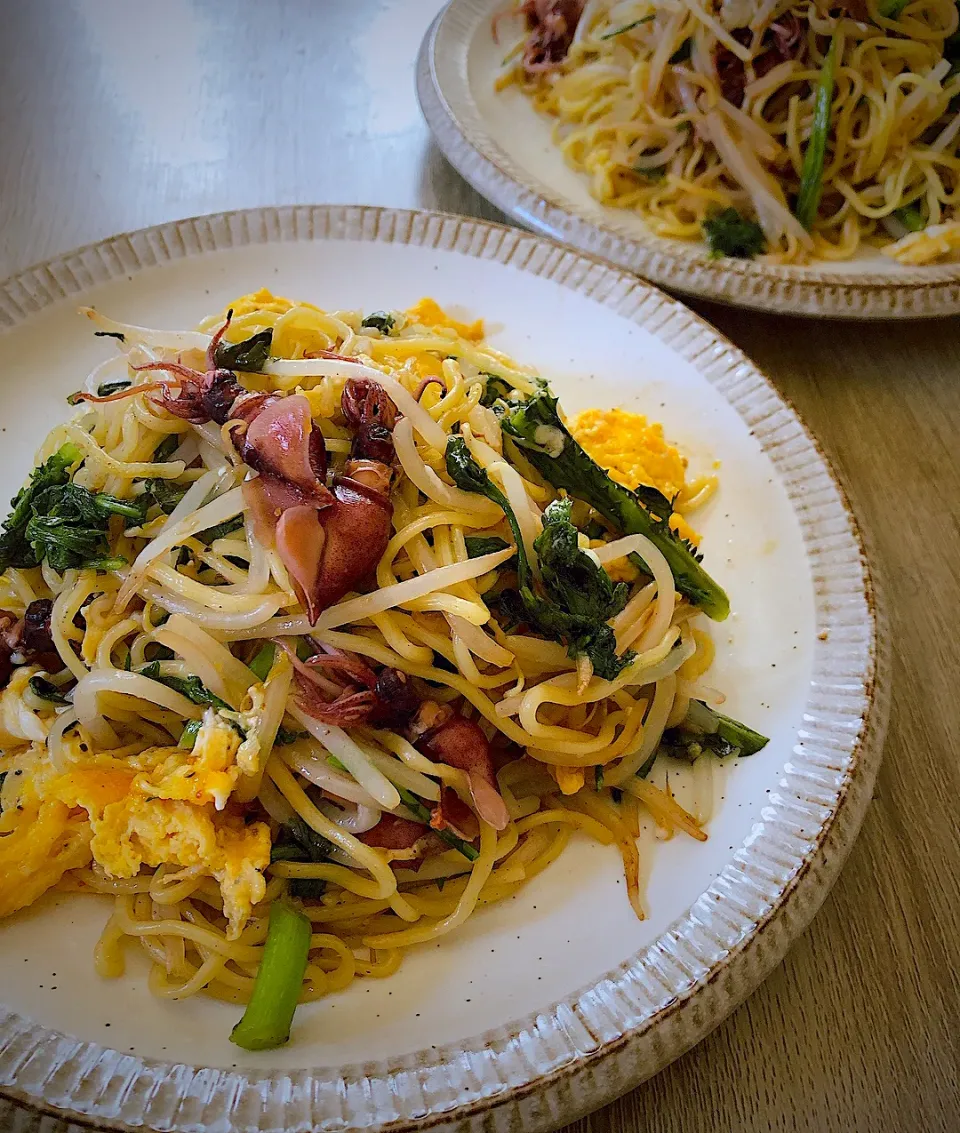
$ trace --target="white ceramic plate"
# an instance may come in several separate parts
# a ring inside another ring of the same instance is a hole
[[[719,1022],[768,973],[819,906],[859,828],[877,769],[887,701],[878,647],[873,588],[853,518],[825,461],[792,411],[741,353],[680,304],[632,277],[517,230],[453,217],[365,208],[305,207],[218,215],[149,229],[76,252],[0,285],[0,405],[4,450],[0,499],[14,493],[46,429],[67,412],[63,399],[105,350],[74,311],[81,300],[124,320],[181,328],[259,285],[332,307],[404,307],[425,294],[486,319],[493,343],[549,376],[567,408],[617,404],[646,411],[699,463],[721,461],[721,491],[700,518],[707,564],[731,594],[733,614],[715,633],[719,655],[712,681],[730,693],[729,710],[773,737],[763,753],[733,765],[718,783],[718,808],[705,845],[679,837],[646,851],[648,920],[639,923],[629,910],[616,851],[580,841],[514,900],[477,914],[459,935],[412,955],[390,981],[358,981],[346,993],[299,1010],[291,1044],[277,1051],[247,1055],[226,1041],[237,1010],[199,999],[173,1005],[150,997],[142,964],[133,959],[125,978],[107,983],[93,974],[91,951],[108,909],[97,897],[56,897],[0,926],[0,1093],[102,1124],[177,1130],[346,1130],[435,1128],[533,1131],[564,1123],[654,1073]]]
[[[604,206],[590,196],[586,178],[569,167],[551,139],[551,124],[515,86],[497,94],[494,89],[505,48],[493,42],[490,17],[504,6],[501,0],[453,0],[434,22],[423,41],[417,67],[417,93],[429,127],[448,160],[478,191],[518,222],[672,289],[737,305],[791,314],[862,318],[927,317],[960,312],[960,264],[910,268],[894,263],[871,248],[846,263],[816,262],[808,266],[779,266],[733,259],[711,260],[704,245],[655,236],[636,213]]]

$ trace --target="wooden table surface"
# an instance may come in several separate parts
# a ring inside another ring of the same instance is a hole
[[[571,1127],[568,1133],[739,1131],[959,1130],[960,1126],[960,689],[960,635],[949,626],[960,609],[960,319],[911,324],[855,325],[782,319],[697,303],[699,310],[757,361],[798,408],[850,488],[885,590],[893,643],[895,691],[885,761],[862,835],[836,888],[810,929],[762,988],[703,1043],[633,1094]],[[502,219],[444,163],[420,119],[413,91],[414,54],[440,0],[181,0],[150,4],[128,0],[3,0],[0,42],[0,278],[44,258],[118,232],[191,214],[265,204],[333,202],[431,208]],[[32,1120],[0,1105],[0,1128],[32,1129]],[[45,1133],[66,1128],[46,1120]]]

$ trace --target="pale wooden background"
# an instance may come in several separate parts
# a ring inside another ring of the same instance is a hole
[[[811,929],[759,992],[701,1045],[634,1094],[570,1128],[569,1133],[737,1131],[959,1130],[960,1126],[960,822],[960,638],[953,625],[960,608],[960,321],[884,326],[791,321],[700,304],[698,309],[753,356],[797,406],[853,491],[862,522],[874,541],[890,614],[896,688],[887,752],[871,812],[844,874]],[[418,206],[499,218],[446,164],[430,142],[413,95],[413,59],[440,0],[226,0],[0,0],[0,278],[35,261],[118,232],[191,214],[265,204],[325,202]],[[0,1106],[0,1128],[28,1129],[33,1122]],[[45,1120],[45,1133],[63,1133],[63,1127]]]

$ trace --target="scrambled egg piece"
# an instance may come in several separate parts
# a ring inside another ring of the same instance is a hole
[[[52,802],[25,804],[17,814],[17,825],[0,839],[0,919],[29,906],[60,881],[66,871],[87,865],[91,857],[90,843],[91,835],[88,825],[71,814],[70,809],[61,802]]]
[[[187,753],[178,748],[152,749],[148,762],[143,756],[130,760],[130,764],[140,764],[145,766],[133,780],[132,787],[146,797],[187,802],[197,806],[213,803],[217,811],[222,811],[241,774],[236,757],[241,745],[238,732],[211,709],[207,709],[192,751]]]
[[[435,327],[452,330],[461,337],[474,342],[482,340],[484,336],[484,324],[482,318],[470,324],[466,324],[453,319],[431,298],[425,297],[412,307],[408,309],[406,313],[411,322],[421,324],[427,327]]]
[[[442,378],[443,374],[442,361],[434,354],[425,353],[415,358],[414,365],[416,370],[421,379],[432,378]]]
[[[229,938],[236,939],[266,889],[263,873],[270,861],[270,829],[262,822],[246,824],[242,815],[225,809],[241,770],[237,763],[242,739],[230,724],[208,709],[191,752],[176,748],[152,748],[120,759],[108,753],[89,754],[81,740],[69,745],[69,768],[61,772],[51,764],[41,744],[17,759],[24,783],[18,802],[23,809],[10,819],[15,831],[0,841],[0,916],[28,904],[61,878],[65,870],[86,864],[91,857],[112,877],[134,877],[142,866],[203,867],[220,885]],[[6,868],[8,856],[19,869]]]
[[[613,479],[631,490],[642,485],[653,486],[671,501],[684,489],[687,461],[664,437],[661,424],[648,422],[644,416],[615,408],[606,410],[590,409],[579,414],[569,425],[571,433],[593,459],[608,471]],[[700,538],[682,516],[675,512],[670,519],[670,526],[678,535],[696,544]]]
[[[295,304],[290,300],[273,294],[268,288],[261,288],[256,291],[240,297],[230,305],[236,320],[253,313],[264,311],[279,315],[283,315],[293,308]],[[311,304],[304,303],[298,305],[312,307]],[[318,311],[319,308],[311,308]]]
[[[923,265],[952,259],[960,255],[960,220],[936,225],[931,225],[918,232],[910,233],[894,243],[883,247],[881,252],[905,265]]]
[[[133,790],[129,796],[107,805],[100,814],[90,813],[92,855],[109,874],[119,877],[134,877],[142,865],[157,866],[164,863],[180,867],[203,866],[220,884],[229,936],[233,940],[240,934],[255,905],[263,899],[266,889],[263,871],[270,862],[270,836],[268,827],[260,822],[245,826],[240,816],[230,815],[215,818],[209,808],[197,807],[181,801],[140,797]]]
[[[641,484],[654,487],[670,500],[683,488],[687,463],[677,450],[665,441],[662,426],[657,423],[649,423],[644,416],[615,408],[606,410],[590,409],[579,414],[570,424],[571,432],[591,457],[607,469],[613,479],[632,490]]]

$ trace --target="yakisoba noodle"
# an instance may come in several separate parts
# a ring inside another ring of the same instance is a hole
[[[716,253],[746,256],[764,251],[778,263],[850,259],[864,244],[876,245],[900,263],[918,265],[960,258],[960,40],[956,0],[808,0],[586,0],[528,0],[516,6],[529,24],[524,38],[506,57],[500,88],[517,82],[539,111],[556,119],[554,138],[572,167],[588,175],[591,194],[604,204],[636,211],[659,236],[696,240],[707,234]],[[732,209],[760,230],[731,229]],[[502,14],[495,24],[503,38],[513,23]]]
[[[327,312],[258,292],[187,332],[153,331],[85,312],[117,348],[74,397],[76,417],[52,430],[0,536],[0,746],[0,915],[13,914],[55,887],[116,898],[95,957],[101,976],[118,976],[131,939],[151,957],[151,991],[174,1000],[201,993],[249,1007],[234,1040],[251,1048],[285,1041],[294,1005],[397,970],[406,949],[453,932],[484,905],[509,897],[554,861],[577,830],[622,853],[631,905],[643,917],[638,836],[644,815],[663,833],[705,838],[711,759],[756,751],[765,739],[715,710],[723,698],[702,681],[713,649],[697,618],[726,616],[727,597],[701,566],[682,503],[706,498],[713,481],[685,482],[683,463],[655,427],[620,411],[586,416],[583,436],[605,453],[618,484],[573,439],[539,377],[484,343],[482,323],[458,324],[428,299],[404,313]],[[684,809],[669,789],[665,762],[680,757],[707,788]],[[645,459],[672,496],[643,481]]]

